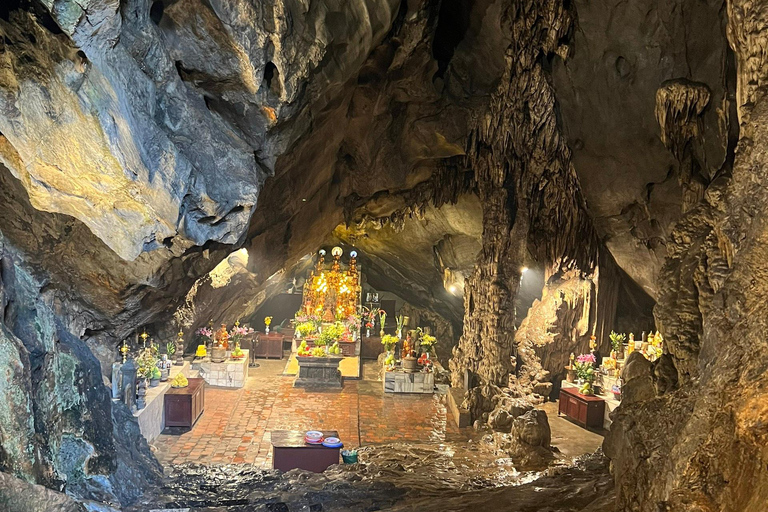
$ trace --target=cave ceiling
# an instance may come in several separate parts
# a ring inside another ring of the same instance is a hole
[[[254,290],[323,244],[341,242],[364,251],[381,279],[407,283],[416,302],[441,309],[455,323],[460,323],[461,306],[444,294],[447,276],[461,284],[480,248],[482,213],[464,157],[468,132],[487,106],[505,67],[511,34],[499,21],[505,2],[283,1],[254,5],[244,1],[112,1],[81,3],[62,1],[20,2],[0,19],[4,40],[0,60],[0,168],[3,232],[49,280],[57,298],[77,312],[79,333],[107,331],[119,338],[154,317],[168,320],[193,283],[239,246],[250,252],[247,268]],[[680,1],[669,7],[610,6],[577,1],[578,19],[568,54],[546,56],[556,94],[559,117],[595,228],[626,274],[653,297],[668,234],[681,209],[678,161],[660,140],[655,110],[657,89],[666,81],[683,78],[706,84],[711,96],[702,120],[701,174],[712,176],[723,165],[726,139],[719,114],[725,96],[726,50],[718,2],[708,2],[692,30],[682,31],[691,2]]]

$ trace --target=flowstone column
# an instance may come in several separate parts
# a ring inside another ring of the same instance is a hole
[[[467,405],[475,420],[493,408],[493,399],[508,382],[514,327],[514,304],[520,281],[520,268],[528,251],[553,273],[570,264],[588,273],[594,268],[600,243],[588,214],[578,180],[570,162],[570,152],[558,125],[554,92],[542,62],[554,54],[566,59],[573,18],[572,5],[561,0],[516,0],[509,3],[502,18],[511,41],[507,51],[507,67],[491,99],[488,111],[476,121],[467,143],[467,162],[474,169],[478,193],[484,210],[483,227],[483,246],[474,271],[465,286],[465,310],[464,331],[450,365],[453,385],[463,387],[466,373],[471,375]]]

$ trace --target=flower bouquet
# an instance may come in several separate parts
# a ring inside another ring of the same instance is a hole
[[[581,382],[579,392],[584,395],[590,395],[594,394],[593,383],[595,377],[594,370],[594,364],[597,360],[593,354],[582,354],[577,357],[574,365],[577,377]]]
[[[381,339],[381,343],[384,347],[387,352],[391,352],[399,340],[396,336],[390,335],[384,335]]]

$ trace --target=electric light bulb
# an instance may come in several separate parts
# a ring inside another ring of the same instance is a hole
[[[455,293],[456,291],[456,287],[455,285],[451,285],[449,288],[450,293]]]

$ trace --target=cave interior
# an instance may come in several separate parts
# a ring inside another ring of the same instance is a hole
[[[0,511],[190,511],[492,510],[642,512],[765,512],[768,508],[768,193],[768,0],[637,0],[626,4],[596,0],[6,0],[0,4],[0,386]],[[334,430],[348,452],[325,471],[281,471],[284,431]],[[174,400],[191,400],[178,424]]]

